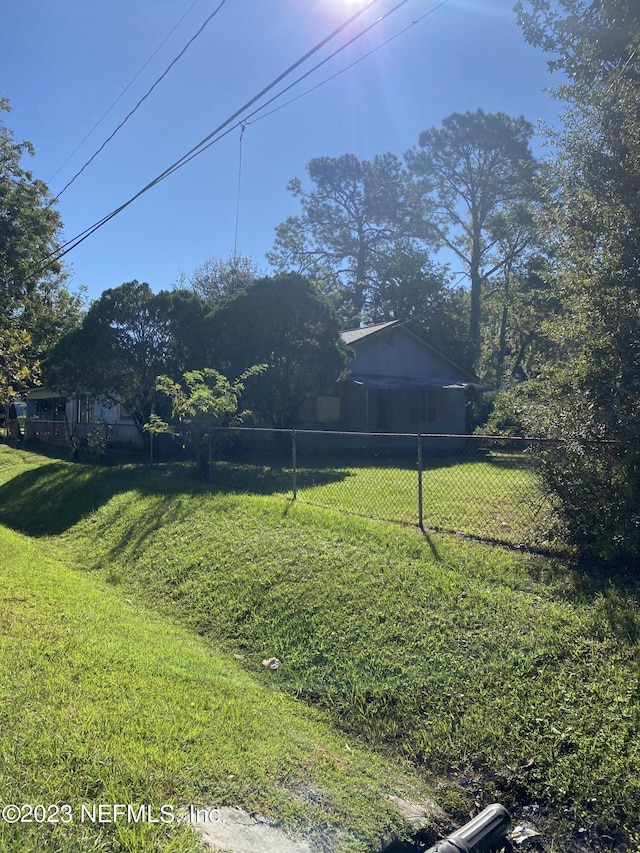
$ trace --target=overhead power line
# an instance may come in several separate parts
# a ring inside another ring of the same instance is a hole
[[[398,32],[339,71],[293,98],[278,106],[268,112],[258,116],[253,123],[269,116],[293,103],[349,70],[362,61],[409,30],[448,2],[448,0],[443,0],[439,4]],[[314,67],[288,87],[277,94],[268,102],[260,107],[257,112],[261,112],[270,103],[282,96],[284,92],[298,84],[304,77],[308,76],[343,50],[395,11],[409,0],[404,0],[384,15],[380,16],[376,21]],[[242,168],[242,141],[248,122],[246,117],[241,124],[239,164],[235,230],[234,249],[234,256],[237,252],[237,241],[239,217],[240,193],[240,184]]]
[[[129,206],[141,196],[167,177],[226,136],[236,128],[240,127],[256,114],[272,103],[367,32],[407,3],[410,0],[402,0],[347,42],[264,103],[238,121],[236,119],[274,88],[284,79],[339,34],[379,0],[370,0],[367,4],[356,12],[347,20],[295,62],[202,140],[124,203],[94,224],[63,244],[43,260],[33,272],[35,274],[45,268],[47,264],[66,255]]]
[[[368,32],[411,0],[401,0],[396,5],[373,21],[371,24],[359,32],[345,43],[314,66],[255,110],[244,118],[244,122],[264,109],[309,76],[344,50],[349,47]]]
[[[405,4],[410,0],[401,0],[392,9],[377,18],[374,22],[354,36],[339,48],[330,54],[283,89],[278,92],[265,102],[221,133],[214,132],[195,148],[165,172],[160,179],[164,179],[218,142],[235,129],[250,123],[248,120],[259,113],[317,70],[355,42]],[[148,185],[140,194],[152,186]],[[233,118],[239,116],[240,110]]]
[[[242,173],[242,147],[243,139],[246,128],[246,122],[241,122],[241,130],[239,142],[239,160],[237,186],[236,214],[235,223],[234,250],[234,256],[237,256],[237,243],[239,222],[240,206],[241,183]]]
[[[47,182],[49,186],[53,180],[84,144],[110,113],[146,68],[175,31],[190,12],[200,0],[195,0],[143,65],[99,119]]]
[[[200,152],[216,142],[242,123],[239,122],[224,133],[220,133],[230,125],[243,113],[275,87],[308,59],[338,35],[379,0],[370,0],[367,4],[358,10],[343,23],[296,61],[208,135],[185,154],[124,203],[88,228],[64,243],[56,250],[48,255],[30,272],[34,275],[46,268],[48,264],[63,257],[125,209],[142,195],[189,161]]]
[[[372,55],[421,22],[446,4],[449,0],[443,0],[440,3],[396,33],[348,65],[291,99],[255,119],[254,124],[288,106],[323,86],[341,75]]]
[[[199,36],[210,22],[218,13],[227,0],[222,0],[216,8],[207,18],[195,34],[189,40],[179,53],[156,80],[148,90],[107,138],[61,190],[53,200],[56,201],[75,181],[93,161],[104,149],[151,94],[157,86],[167,75],[172,68],[181,58],[192,44]]]

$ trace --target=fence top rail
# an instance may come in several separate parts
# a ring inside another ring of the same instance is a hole
[[[419,433],[362,432],[352,431],[318,430],[294,428],[243,427],[222,427],[214,428],[218,431],[270,433],[278,433],[302,435],[350,436],[355,437],[407,438],[417,438]],[[425,437],[423,433],[421,437]]]
[[[530,436],[436,433],[413,432],[403,433],[381,432],[366,432],[339,430],[317,430],[302,428],[283,428],[230,426],[232,427],[216,427],[214,431],[225,432],[274,433],[285,434],[335,436],[344,436],[370,438],[452,439],[476,442],[496,441],[496,442],[529,444],[533,443],[544,444],[564,444],[578,441],[583,444],[593,444],[597,445],[612,444],[617,442],[604,439],[586,439],[570,437],[566,438],[550,438]]]
[[[412,432],[403,433],[381,432],[367,432],[340,430],[318,430],[298,428],[252,427],[230,426],[232,427],[214,427],[211,432],[244,432],[248,433],[312,435],[394,439],[398,438],[454,440],[474,442],[494,442],[548,445],[577,444],[584,446],[615,446],[621,443],[610,439],[589,439],[573,436],[558,438],[528,436],[436,433]],[[95,426],[137,429],[137,425],[130,421],[126,422],[85,421],[81,422],[72,422],[70,426]],[[57,419],[45,418],[31,415],[24,418],[25,424],[44,425],[50,424],[58,426],[65,423],[64,418]]]

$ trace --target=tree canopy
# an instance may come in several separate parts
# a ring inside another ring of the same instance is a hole
[[[241,423],[251,413],[239,410],[239,404],[245,380],[263,372],[265,368],[260,365],[254,365],[233,381],[211,368],[186,372],[179,383],[165,375],[158,377],[156,389],[171,400],[171,418],[180,429],[185,449],[192,454],[196,467],[210,475],[213,450],[221,444],[221,430]],[[154,434],[166,433],[175,434],[174,426],[162,420],[154,411],[144,430]]]
[[[637,75],[637,62],[634,69],[633,61],[640,25],[640,8],[635,0],[527,0],[517,3],[515,8],[526,39],[529,43],[553,55],[548,64],[551,71],[561,70],[570,82],[557,88],[556,93],[572,101],[578,96],[586,103],[590,97],[589,87],[602,84],[607,87],[622,71]]]
[[[30,142],[15,143],[13,133],[0,120],[0,405],[4,405],[16,392],[38,382],[40,359],[60,335],[78,322],[81,298],[70,293],[66,285],[64,269],[56,257],[61,229],[61,221],[47,186],[22,165],[24,158],[35,154]],[[0,113],[10,109],[9,101],[0,98]]]
[[[503,113],[489,114],[479,110],[473,112],[455,113],[444,119],[440,127],[423,131],[419,138],[419,147],[407,153],[407,161],[414,180],[414,189],[422,206],[422,233],[434,246],[445,246],[459,258],[468,274],[471,293],[469,327],[470,362],[476,363],[480,352],[481,328],[481,303],[483,284],[528,247],[531,237],[523,228],[524,212],[534,199],[534,181],[537,165],[528,146],[534,127],[522,117],[514,118]],[[505,231],[513,237],[507,244],[504,240]]]
[[[268,258],[281,272],[293,268],[316,281],[337,310],[343,329],[391,319],[416,319],[451,356],[478,369],[488,368],[490,380],[504,376],[511,320],[517,320],[512,296],[516,261],[522,266],[535,241],[534,210],[539,201],[534,181],[539,170],[528,145],[534,129],[524,118],[513,118],[501,113],[489,114],[479,111],[448,116],[439,127],[421,133],[418,147],[406,153],[405,164],[391,152],[365,162],[352,155],[316,158],[307,163],[310,187],[297,178],[288,183],[290,191],[300,200],[301,212],[277,226],[275,246]],[[446,268],[435,264],[430,252],[444,246],[463,262],[470,284],[470,300],[461,298]],[[481,309],[483,294],[493,316],[499,310],[502,333],[490,335],[482,324],[495,325],[495,316],[484,318]],[[528,315],[527,311],[518,318],[520,326]],[[468,328],[460,335],[463,317]],[[502,346],[502,354],[490,351]]]
[[[186,291],[163,291],[154,295],[148,284],[133,281],[105,291],[91,306],[80,328],[62,338],[43,365],[43,377],[46,384],[53,389],[70,395],[89,394],[106,402],[118,403],[127,408],[140,430],[149,420],[155,398],[157,377],[164,374],[174,378],[181,377],[187,370],[199,368],[207,361],[207,348],[210,338],[207,329],[206,308],[198,297]]]
[[[554,252],[554,262],[546,278],[557,302],[556,315],[547,317],[547,331],[551,347],[537,377],[514,394],[514,407],[526,428],[546,437],[567,437],[569,441],[548,448],[541,456],[548,485],[560,499],[560,511],[570,534],[583,550],[603,557],[640,559],[640,257],[637,246],[640,229],[640,12],[635,2],[621,0],[553,0],[533,0],[519,5],[519,16],[528,40],[553,54],[552,67],[564,71],[567,81],[555,93],[568,104],[564,115],[565,128],[553,137],[557,153],[547,211],[545,237]]]
[[[400,255],[400,247],[411,248],[411,239],[407,230],[405,197],[406,175],[399,159],[393,154],[378,155],[371,161],[362,161],[349,153],[340,157],[319,157],[306,164],[312,187],[307,190],[299,178],[292,179],[287,187],[300,201],[302,211],[300,215],[291,217],[277,227],[274,250],[267,257],[279,271],[294,270],[320,282],[324,293],[329,296],[345,327],[354,327],[367,320],[367,313],[384,299],[385,284],[383,270],[388,268],[391,257]],[[406,268],[414,256],[409,252],[403,259]]]
[[[195,268],[190,276],[181,276],[178,289],[190,288],[209,305],[213,307],[220,304],[228,298],[237,294],[245,289],[261,276],[260,268],[250,257],[236,252],[227,259],[208,258]]]
[[[311,282],[297,274],[292,274],[260,279],[244,291],[229,300],[213,314],[212,325],[216,368],[226,376],[240,376],[248,365],[264,364],[267,368],[264,374],[247,378],[243,405],[260,415],[266,422],[277,427],[292,426],[296,421],[299,407],[308,393],[317,393],[324,388],[329,389],[346,368],[347,352],[340,339],[337,318]]]

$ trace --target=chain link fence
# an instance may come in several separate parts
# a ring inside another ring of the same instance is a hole
[[[530,549],[561,551],[562,543],[554,534],[554,510],[543,489],[531,450],[533,439],[460,435],[371,433],[253,428],[220,429],[213,441],[211,476],[220,488],[283,495],[305,503],[355,515],[420,526],[425,531],[447,532]],[[133,424],[77,424],[73,440],[82,451],[99,455],[102,444],[117,459],[125,452],[141,458],[187,458],[180,441],[167,436],[156,437],[151,448]],[[70,447],[68,428],[64,422],[27,419],[24,428],[25,440]]]
[[[543,489],[531,451],[534,441],[529,439],[459,435],[368,433],[302,430],[272,430],[241,428],[230,431],[228,443],[221,456],[226,462],[257,466],[279,472],[282,483],[287,482],[285,492],[298,501],[356,515],[416,525],[426,530],[453,533],[518,547],[555,551],[562,547],[554,533],[554,510]]]

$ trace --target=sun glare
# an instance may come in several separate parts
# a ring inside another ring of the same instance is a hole
[[[331,8],[334,13],[342,14],[348,16],[353,14],[360,10],[364,10],[367,6],[372,5],[372,0],[325,0],[325,6]]]
[[[372,0],[317,0],[317,4],[316,8],[320,10],[322,9],[330,14],[333,20],[336,16],[348,17],[353,14],[362,9],[363,10],[372,3]]]

